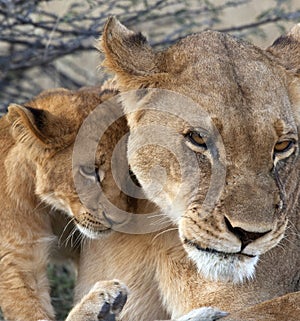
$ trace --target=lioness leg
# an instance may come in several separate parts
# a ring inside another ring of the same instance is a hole
[[[118,320],[119,314],[126,302],[127,298],[128,291],[125,285],[116,280],[106,281],[97,282],[92,288],[88,294],[84,296],[80,302],[73,308],[66,320],[67,321],[113,321]]]
[[[299,320],[300,316],[300,292],[293,292],[295,293],[290,293],[283,296],[254,305],[231,314],[223,320],[230,321],[288,321],[294,321]]]

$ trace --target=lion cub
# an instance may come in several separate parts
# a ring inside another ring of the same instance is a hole
[[[66,214],[70,217],[68,225],[70,226],[74,223],[83,234],[89,237],[96,238],[111,231],[109,222],[104,219],[105,209],[99,206],[99,190],[100,183],[103,191],[109,190],[108,198],[116,199],[115,205],[126,208],[126,199],[113,184],[110,169],[110,153],[123,131],[127,130],[126,119],[120,119],[104,133],[95,153],[93,163],[86,163],[77,157],[77,163],[72,157],[74,144],[79,128],[89,113],[105,100],[113,96],[115,92],[98,88],[75,91],[59,89],[44,92],[22,106],[13,104],[9,106],[8,112],[0,121],[0,177],[1,185],[0,202],[2,209],[0,216],[0,306],[7,320],[55,320],[54,312],[50,298],[46,269],[52,249],[57,243],[56,230],[64,231],[67,220],[62,216]],[[78,195],[78,189],[73,180],[73,175],[86,189],[86,195]],[[83,147],[82,154],[86,153]],[[76,258],[76,253],[71,254]]]

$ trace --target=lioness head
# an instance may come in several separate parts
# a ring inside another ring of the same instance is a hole
[[[15,168],[21,158],[28,164],[27,169],[31,172],[35,193],[39,200],[70,215],[81,232],[89,237],[95,238],[111,230],[110,222],[105,218],[106,210],[101,204],[100,200],[101,194],[99,188],[101,184],[102,192],[107,191],[106,195],[108,199],[114,199],[115,206],[126,206],[126,200],[115,184],[111,171],[111,160],[113,147],[119,139],[118,135],[127,128],[126,119],[119,119],[118,123],[107,130],[98,142],[99,136],[95,138],[97,148],[93,158],[87,159],[83,158],[89,146],[81,145],[76,157],[73,152],[74,145],[79,129],[86,118],[94,109],[106,99],[111,97],[115,93],[101,92],[99,88],[94,90],[69,91],[62,89],[46,91],[24,105],[9,105],[7,118],[12,125],[11,132],[16,141],[6,162],[8,174],[8,184],[12,185],[19,180],[15,175],[20,172]],[[10,185],[10,191],[15,189]],[[86,132],[86,135],[94,133]]]
[[[204,276],[215,280],[239,282],[253,275],[259,256],[277,245],[284,236],[287,226],[288,216],[292,209],[293,195],[292,172],[298,157],[298,145],[297,98],[298,82],[295,76],[284,68],[284,47],[290,45],[292,41],[279,41],[280,50],[276,50],[276,44],[271,48],[272,55],[252,45],[226,34],[210,31],[188,36],[166,50],[155,52],[143,36],[127,29],[114,18],[110,18],[105,27],[100,46],[105,54],[104,66],[114,72],[122,94],[122,100],[130,128],[130,136],[128,144],[128,156],[130,165],[148,197],[179,225],[180,236],[186,250]],[[299,48],[297,41],[293,41],[293,48]]]

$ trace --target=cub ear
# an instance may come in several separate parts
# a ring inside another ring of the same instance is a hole
[[[123,25],[114,17],[110,17],[107,21],[100,41],[99,49],[103,51],[105,55],[105,59],[103,65],[116,74],[116,78],[119,86],[123,89],[127,90],[132,89],[136,89],[151,86],[157,79],[159,72],[159,55],[154,52],[144,36],[140,33],[136,33],[128,29]]]
[[[296,73],[300,73],[300,24],[296,24],[287,34],[281,36],[277,39],[274,42],[268,49],[267,47],[267,52],[271,53],[275,57],[278,59],[279,63],[287,69],[292,71]]]
[[[62,124],[56,120],[56,117],[47,111],[30,107],[27,107],[15,104],[11,104],[8,108],[7,119],[12,125],[12,134],[16,140],[24,142],[37,142],[41,145],[45,146],[50,145],[57,148],[58,142],[54,134],[57,129],[60,130],[59,128]]]

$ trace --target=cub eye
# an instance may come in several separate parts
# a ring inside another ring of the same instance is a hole
[[[91,179],[100,183],[101,181],[99,174],[99,171],[97,167],[89,166],[80,166],[79,171],[81,175],[88,179]]]
[[[284,140],[276,143],[274,147],[274,152],[279,154],[284,153],[290,150],[294,145],[294,140]]]
[[[195,145],[206,149],[207,147],[205,140],[199,133],[195,132],[189,132],[187,135],[188,138],[191,143]]]

